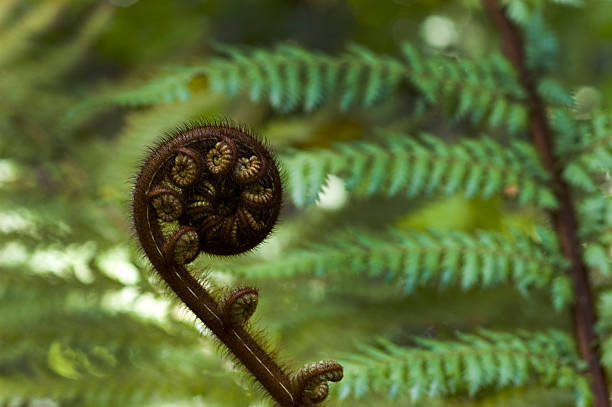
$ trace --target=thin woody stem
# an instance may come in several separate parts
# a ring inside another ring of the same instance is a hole
[[[604,370],[600,362],[600,351],[594,329],[596,321],[592,291],[589,282],[588,270],[585,264],[578,234],[578,222],[571,189],[562,176],[562,168],[559,157],[555,155],[554,139],[547,117],[545,105],[537,91],[535,81],[526,64],[524,41],[518,26],[510,20],[497,0],[483,0],[483,4],[491,19],[499,29],[502,39],[504,52],[517,71],[521,82],[527,93],[528,105],[530,113],[529,122],[529,131],[541,161],[552,176],[551,184],[559,205],[558,209],[550,212],[555,229],[560,241],[564,255],[570,262],[570,274],[572,278],[575,296],[575,302],[572,307],[574,330],[582,358],[588,363],[588,369],[594,400],[594,407],[610,407],[608,387]]]

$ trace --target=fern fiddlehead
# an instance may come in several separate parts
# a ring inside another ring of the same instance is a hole
[[[220,300],[193,276],[185,266],[203,252],[215,255],[235,255],[248,251],[264,240],[275,224],[281,207],[282,189],[281,179],[274,158],[264,145],[245,130],[224,124],[192,126],[178,131],[153,150],[138,174],[133,193],[133,215],[136,232],[145,253],[165,282],[261,384],[275,401],[283,407],[310,406],[321,402],[327,397],[328,381],[339,381],[342,377],[342,367],[332,360],[309,364],[293,375],[286,373],[248,331],[247,321],[254,312],[258,301],[258,293],[254,288],[243,287],[232,290]]]

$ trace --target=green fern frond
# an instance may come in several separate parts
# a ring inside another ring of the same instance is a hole
[[[593,152],[601,148],[608,150],[612,150],[612,113],[608,112],[599,112],[594,115],[592,119],[581,128],[580,143],[580,147],[583,152]]]
[[[612,290],[608,289],[599,294],[598,299],[597,307],[599,318],[597,325],[597,330],[601,339],[602,347],[602,354],[601,358],[603,365],[608,368],[612,367]]]
[[[557,152],[570,162],[580,158],[580,156],[585,155],[594,161],[589,165],[595,168],[610,169],[610,151],[612,151],[612,113],[604,111],[595,113],[591,119],[578,121],[573,117],[572,113],[564,109],[553,109],[551,116],[551,123],[556,134],[556,142]]]
[[[597,180],[593,176],[588,169],[586,163],[576,161],[578,162],[573,162],[567,165],[563,171],[563,175],[566,180],[573,185],[584,190],[585,191],[591,193],[597,191]]]
[[[585,2],[582,0],[552,0],[552,3],[554,3],[566,6],[577,7],[581,7],[585,5]]]
[[[551,78],[542,78],[538,84],[538,92],[543,99],[553,105],[569,107],[573,107],[575,103],[573,95],[557,81]]]
[[[369,106],[378,101],[395,89],[404,75],[403,65],[394,59],[375,55],[357,46],[351,47],[351,52],[335,59],[319,53],[308,51],[296,46],[282,45],[273,50],[257,49],[248,51],[226,46],[216,46],[220,52],[227,54],[228,58],[217,58],[202,66],[190,68],[177,68],[176,74],[162,77],[153,81],[141,89],[126,92],[111,98],[114,103],[136,105],[173,101],[179,95],[181,99],[190,97],[185,85],[194,75],[206,74],[212,89],[216,92],[236,97],[241,91],[246,91],[252,101],[257,102],[266,99],[275,109],[285,112],[301,108],[307,111],[311,111],[323,104],[328,103],[332,97],[339,96],[341,108],[346,109],[354,105]],[[362,89],[365,78],[366,84]]]
[[[609,244],[605,245],[598,243],[588,243],[584,251],[584,257],[586,264],[592,268],[597,270],[603,274],[608,275],[612,274],[612,260],[610,254],[610,248]]]
[[[531,16],[535,13],[539,12],[546,5],[546,1],[536,0],[502,0],[506,8],[508,16],[517,23],[521,25],[527,25]],[[549,0],[549,2],[565,6],[578,7],[584,6],[584,0]]]
[[[416,347],[405,347],[396,345],[386,340],[380,340],[378,346],[361,346],[360,354],[350,355],[344,360],[345,376],[338,389],[340,398],[359,397],[370,391],[385,392],[391,397],[401,393],[407,393],[413,402],[426,398],[445,397],[466,393],[472,396],[488,387],[502,388],[523,386],[533,382],[555,387],[570,387],[576,390],[580,406],[586,407],[590,399],[589,386],[585,386],[579,372],[583,367],[578,356],[572,339],[564,333],[557,331],[512,334],[500,332],[481,331],[478,335],[460,335],[458,341],[442,341],[420,338],[415,338]]]
[[[612,243],[612,194],[604,195],[597,193],[588,196],[580,202],[578,209],[581,217],[580,232],[581,238],[585,241],[590,241],[596,238]]]
[[[286,254],[274,261],[233,268],[231,272],[250,276],[267,277],[293,276],[301,274],[323,275],[348,273],[374,277],[380,276],[387,280],[401,283],[408,294],[417,288],[434,284],[442,288],[456,285],[466,290],[476,287],[485,288],[505,283],[512,283],[525,295],[530,288],[551,289],[551,296],[556,307],[561,308],[572,300],[571,292],[568,278],[561,273],[568,267],[553,239],[543,239],[537,242],[517,232],[509,236],[493,232],[482,231],[473,235],[457,231],[447,232],[428,232],[391,230],[387,233],[362,230],[357,230],[339,234],[322,243],[313,244]]]
[[[365,108],[389,98],[403,81],[410,83],[423,93],[429,103],[446,102],[454,112],[455,119],[469,115],[476,124],[486,118],[489,126],[496,127],[505,124],[513,133],[525,127],[526,115],[522,102],[525,93],[517,83],[512,67],[499,55],[474,62],[443,57],[424,57],[408,44],[402,48],[406,61],[376,54],[360,46],[351,45],[343,56],[332,57],[290,45],[281,45],[272,50],[260,49],[246,50],[225,46],[216,46],[220,51],[227,54],[228,58],[218,58],[198,67],[176,69],[176,73],[158,78],[141,88],[109,96],[96,102],[138,105],[170,101],[189,97],[187,83],[196,75],[206,75],[212,90],[233,97],[244,91],[254,103],[266,100],[278,111],[287,112],[299,109],[309,112],[335,99],[342,110],[357,106]]]
[[[437,57],[423,57],[411,46],[406,43],[403,47],[403,53],[408,62],[409,71],[408,75],[409,79],[425,96],[429,103],[433,103],[444,97],[450,100],[455,119],[460,119],[469,115],[473,123],[479,123],[487,117],[489,127],[496,127],[504,123],[512,134],[525,127],[527,119],[526,111],[520,102],[524,97],[524,92],[517,83],[515,74],[512,68],[502,56],[495,54],[490,58],[474,62],[466,60]]]
[[[531,71],[548,72],[554,71],[559,66],[560,56],[560,52],[557,37],[548,26],[545,21],[541,12],[531,15],[525,25],[525,31],[527,64]]]
[[[610,247],[612,247],[612,194],[604,195],[600,193],[591,195],[580,203],[578,210],[581,215],[580,236],[585,243],[584,254],[584,258],[587,265],[593,269],[607,276],[612,275],[612,259],[610,255]]]
[[[188,100],[191,96],[191,92],[189,88],[189,83],[193,77],[199,74],[202,69],[194,68],[183,68],[179,67],[169,68],[164,69],[163,75],[146,83],[142,86],[116,95],[109,96],[110,100],[101,102],[110,102],[127,106],[139,106],[156,103],[174,103]]]
[[[559,49],[557,37],[547,25],[543,17],[543,9],[545,5],[546,1],[530,0],[504,0],[507,15],[525,31],[523,37],[525,44],[526,58],[527,66],[531,72],[547,72],[555,70],[559,65]],[[580,6],[581,0],[554,0],[556,2],[568,5]]]
[[[361,141],[339,144],[332,150],[294,151],[284,155],[281,159],[288,171],[290,192],[293,201],[298,207],[315,202],[330,173],[345,179],[346,188],[367,196],[375,194],[394,196],[402,194],[411,197],[421,194],[428,195],[436,192],[449,195],[462,190],[467,197],[480,196],[487,198],[505,191],[515,196],[520,204],[532,203],[547,208],[555,207],[556,200],[545,184],[549,175],[539,164],[532,146],[514,140],[507,148],[488,138],[477,140],[464,140],[456,144],[449,144],[428,134],[423,134],[418,138],[384,132],[385,140],[379,143]]]
[[[555,145],[556,153],[563,157],[567,157],[579,153],[581,142],[579,135],[579,126],[578,122],[575,118],[573,112],[567,109],[558,108],[550,110],[549,118],[550,118],[549,122],[554,133],[555,139]]]
[[[169,104],[184,102],[188,100],[192,97],[192,92],[189,86],[190,81],[199,74],[201,70],[197,68],[177,67],[168,67],[163,70],[164,73],[140,86],[119,90],[111,88],[104,90],[100,90],[101,94],[88,99],[85,101],[72,107],[65,117],[67,123],[71,123],[77,119],[81,114],[94,112],[98,109],[110,104],[122,105],[132,107],[143,106],[162,103]]]
[[[579,126],[576,133],[571,140],[577,142],[563,172],[565,179],[572,184],[590,193],[600,190],[598,187],[601,182],[597,177],[602,174],[612,172],[612,122],[609,114],[603,113],[599,113],[594,116],[592,120]],[[569,144],[570,140],[563,138],[562,143]]]

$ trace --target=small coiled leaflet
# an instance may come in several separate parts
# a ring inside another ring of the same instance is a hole
[[[232,290],[219,301],[199,283],[185,267],[202,252],[217,255],[236,255],[248,251],[263,241],[273,228],[281,208],[282,188],[280,176],[273,156],[256,138],[243,129],[224,124],[191,126],[178,131],[155,148],[141,168],[133,191],[133,215],[136,233],[147,256],[168,285],[262,385],[274,400],[283,407],[309,406],[322,402],[327,396],[327,381],[339,381],[342,377],[342,367],[334,361],[313,363],[293,375],[287,374],[257,342],[248,331],[246,326],[257,305],[258,293],[254,288],[243,287]]]

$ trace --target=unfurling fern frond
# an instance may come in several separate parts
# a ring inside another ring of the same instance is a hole
[[[379,143],[361,141],[338,144],[333,150],[295,151],[282,157],[289,174],[291,195],[295,204],[301,206],[314,202],[330,174],[344,178],[347,188],[363,195],[382,194],[388,196],[405,195],[412,197],[422,194],[429,195],[435,193],[451,194],[461,191],[468,197],[479,196],[487,198],[506,190],[509,197],[515,197],[520,204],[532,203],[548,209],[556,206],[555,198],[545,184],[549,174],[539,165],[533,147],[515,140],[508,146],[503,146],[488,138],[477,140],[464,140],[456,144],[449,144],[431,135],[423,134],[417,139],[402,135],[386,133],[384,141]]]
[[[357,398],[370,391],[386,392],[391,397],[406,393],[413,402],[428,397],[448,397],[466,393],[472,396],[488,387],[502,388],[523,386],[535,382],[549,386],[574,389],[578,406],[585,407],[590,404],[591,396],[587,379],[581,376],[582,363],[576,353],[573,341],[568,335],[557,331],[538,333],[523,332],[518,334],[484,331],[476,335],[460,335],[458,341],[440,341],[415,337],[416,346],[406,347],[396,345],[386,340],[380,340],[378,346],[361,346],[361,352],[345,359],[346,372],[344,380],[339,387],[340,399],[352,396]]]
[[[543,240],[537,242],[517,232],[508,237],[499,233],[482,231],[474,235],[461,232],[404,232],[394,229],[383,235],[378,232],[359,230],[354,230],[336,236],[323,243],[313,244],[285,255],[276,260],[257,265],[237,266],[231,272],[255,276],[292,276],[300,274],[323,275],[348,273],[374,277],[381,276],[388,280],[402,283],[406,292],[410,294],[415,288],[434,284],[443,287],[457,285],[465,290],[477,287],[492,287],[505,283],[514,284],[523,293],[533,287],[543,289],[550,287],[552,299],[557,309],[572,301],[569,278],[561,273],[568,267],[554,240],[549,238],[550,234],[542,231]]]

